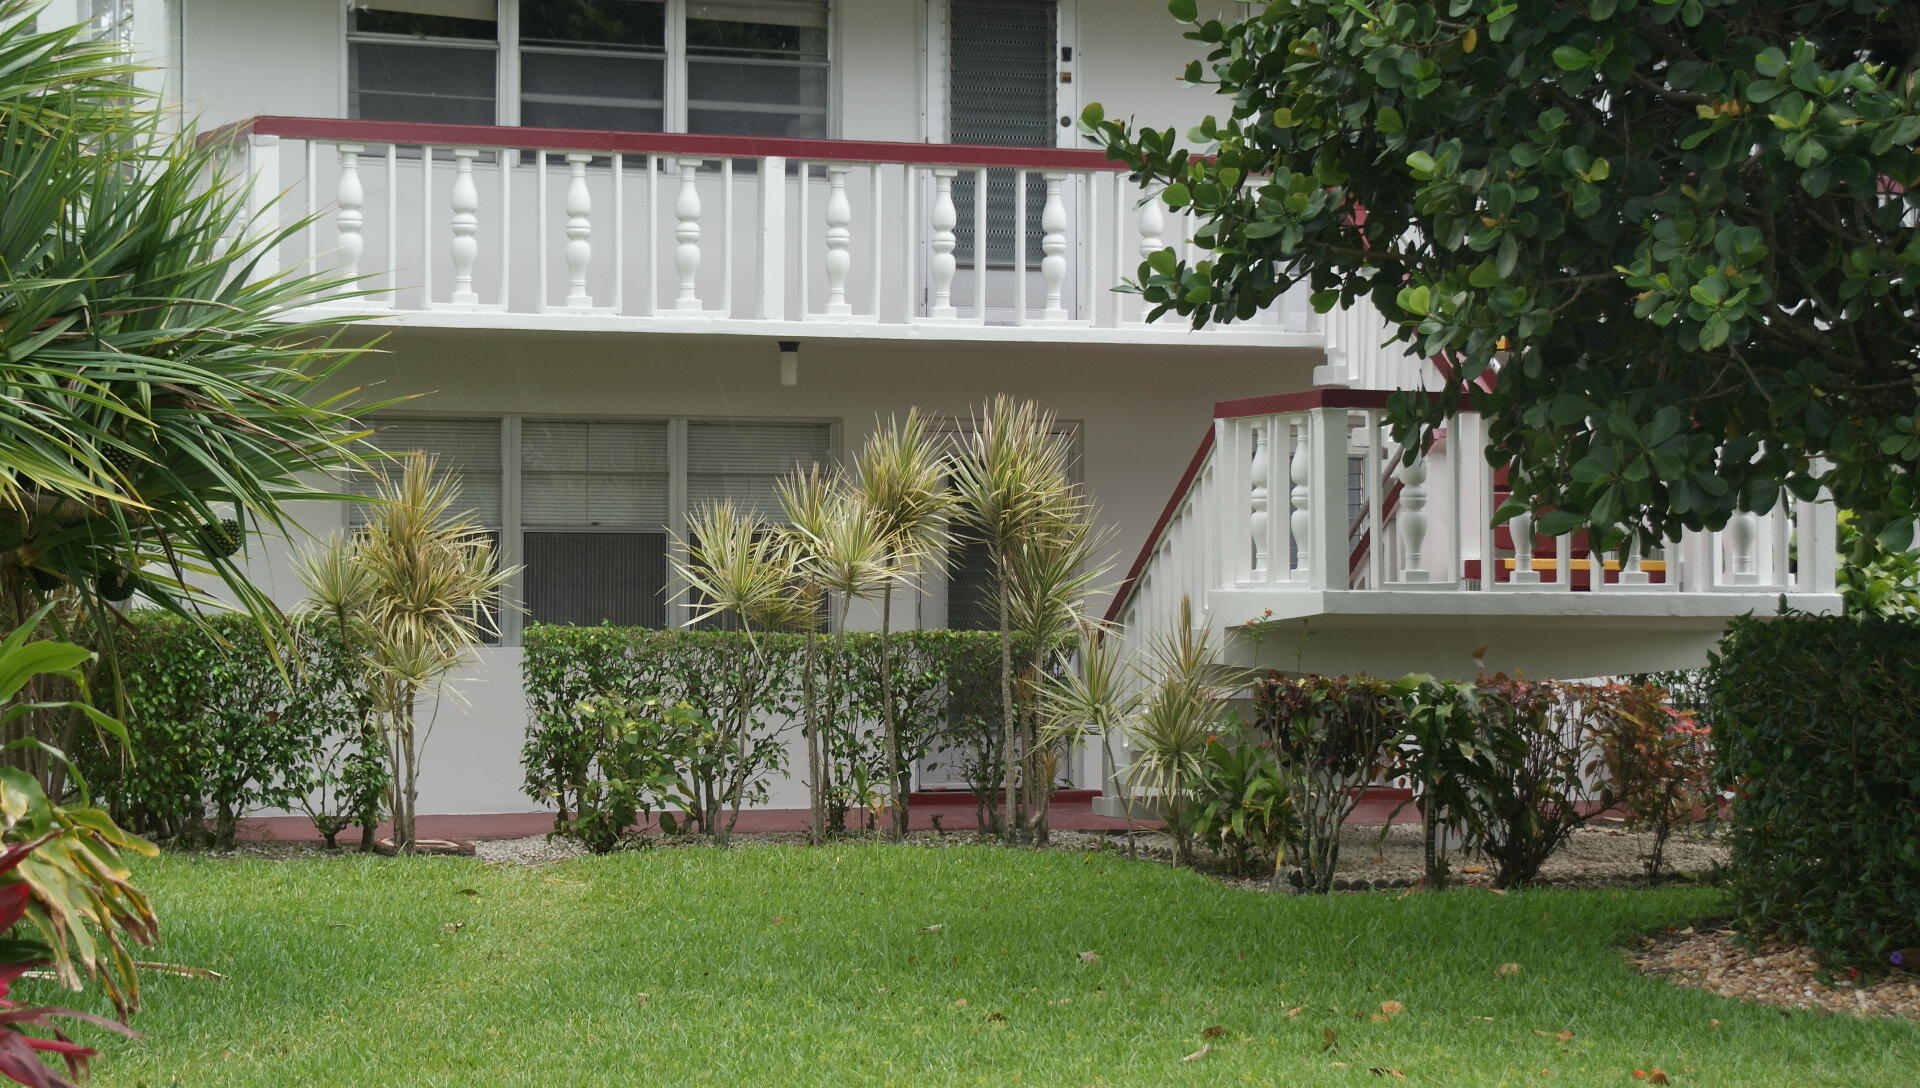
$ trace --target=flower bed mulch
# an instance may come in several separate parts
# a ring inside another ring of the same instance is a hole
[[[1810,951],[1773,942],[1752,948],[1742,943],[1732,929],[1708,927],[1691,927],[1644,938],[1628,955],[1642,972],[1667,976],[1676,984],[1703,988],[1724,997],[1794,1008],[1806,1008],[1863,1016],[1886,1015],[1920,1019],[1920,974],[1899,970],[1874,979],[1849,970],[1823,973]]]

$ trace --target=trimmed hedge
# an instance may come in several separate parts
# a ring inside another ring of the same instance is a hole
[[[358,663],[329,626],[294,619],[277,658],[250,616],[216,614],[197,625],[166,612],[128,612],[123,636],[116,640],[117,669],[103,662],[94,680],[107,706],[124,699],[128,744],[84,736],[70,754],[94,797],[120,824],[147,835],[191,845],[208,832],[216,845],[231,845],[238,819],[259,808],[305,808],[329,832],[338,832],[363,804],[351,798],[378,797],[386,780],[378,759],[362,751],[368,702]]]
[[[1714,712],[1711,721],[1723,784],[1734,791],[1731,832],[1734,905],[1740,921],[1754,934],[1804,940],[1828,963],[1883,963],[1891,951],[1920,944],[1920,695],[1920,624],[1791,614],[1769,620],[1741,619],[1731,627],[1711,665]]]
[[[523,682],[530,712],[522,755],[527,795],[558,808],[562,820],[577,808],[579,791],[590,779],[600,733],[578,710],[584,701],[610,696],[633,702],[685,703],[708,717],[724,712],[742,656],[739,631],[531,625],[524,635]],[[998,640],[992,631],[911,630],[892,632],[894,688],[904,758],[910,764],[938,746],[961,751],[961,773],[982,798],[998,787]],[[880,736],[879,635],[870,631],[845,634],[845,661],[837,659],[833,637],[817,636],[817,700],[838,728],[826,731],[840,746],[832,753],[836,783],[885,780],[885,755]],[[806,635],[755,633],[773,665],[756,689],[752,715],[757,725],[746,757],[753,763],[748,805],[765,800],[770,774],[785,767],[784,732],[801,724]],[[841,820],[856,806],[844,795],[836,805]]]

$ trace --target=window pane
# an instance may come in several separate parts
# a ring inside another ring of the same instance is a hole
[[[532,622],[592,625],[602,623],[661,628],[665,623],[666,538],[664,533],[576,533],[530,532],[524,534],[526,605]]]
[[[495,121],[495,54],[494,50],[391,42],[355,41],[350,44],[350,115],[358,119],[489,124]]]
[[[827,61],[828,47],[826,4],[821,0],[740,0],[736,2],[694,2],[688,4],[686,30],[688,54],[695,56],[747,56],[775,59]]]
[[[827,137],[828,71],[823,67],[789,65],[750,60],[732,61],[688,60],[688,131],[702,133],[807,138]]]
[[[497,37],[496,9],[492,0],[374,0],[352,8],[352,32],[367,34],[388,34],[418,37],[494,41]]]
[[[578,48],[598,48],[624,50],[665,51],[665,0],[520,0],[520,37],[523,45],[562,45]]]
[[[830,429],[822,424],[693,423],[688,428],[688,504],[694,511],[710,501],[731,500],[737,508],[772,521],[782,520],[775,484],[783,476],[829,460]]]
[[[561,422],[528,420],[522,425],[522,523],[532,526],[659,528],[667,521],[667,429],[664,423]]]
[[[436,459],[436,466],[453,477],[461,490],[452,510],[469,514],[482,525],[498,530],[502,523],[501,488],[502,470],[500,424],[497,420],[400,419],[375,421],[376,433],[368,440],[376,449],[393,455],[420,451]],[[366,524],[367,507],[355,503],[349,519],[354,526]],[[373,483],[364,477],[351,482],[353,489],[363,494],[373,494]],[[375,472],[389,473],[398,466],[374,458],[371,466]]]
[[[641,131],[664,130],[664,60],[654,58],[608,54],[555,53],[529,51],[522,54],[522,124],[529,126]]]

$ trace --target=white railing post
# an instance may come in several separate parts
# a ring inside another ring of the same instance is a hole
[[[363,235],[365,192],[359,169],[359,157],[365,150],[363,145],[347,143],[337,146],[339,172],[336,185],[337,227],[337,247],[340,257],[340,271],[343,276],[358,279],[365,242]]]
[[[1057,172],[1046,172],[1042,176],[1046,186],[1041,225],[1043,233],[1041,246],[1043,254],[1041,269],[1045,295],[1041,319],[1048,321],[1065,321],[1069,316],[1064,304],[1063,293],[1067,264],[1065,255],[1067,248],[1067,217],[1061,188],[1067,175]]]
[[[825,240],[826,247],[825,268],[827,287],[826,314],[845,317],[853,312],[847,298],[846,284],[851,263],[850,244],[851,209],[848,196],[846,179],[851,167],[842,163],[832,163],[827,166],[829,192],[825,214],[826,225]]]
[[[697,276],[702,257],[700,244],[702,203],[697,186],[697,172],[706,160],[698,158],[678,158],[680,181],[675,206],[677,247],[675,253],[675,262],[679,281],[675,309],[685,311],[701,310],[697,287]]]
[[[931,255],[928,262],[932,293],[929,316],[941,320],[957,319],[958,313],[952,302],[952,286],[956,269],[956,261],[953,255],[956,244],[954,231],[958,221],[952,194],[953,182],[959,171],[952,168],[937,168],[932,171],[934,179],[933,205],[929,217]],[[983,265],[984,238],[975,238],[976,265]],[[984,192],[976,194],[976,199],[984,201]]]
[[[1629,532],[1619,550],[1620,569],[1616,585],[1624,587],[1649,585],[1651,581],[1650,575],[1644,568],[1642,550],[1637,533]],[[1604,577],[1603,561],[1597,558],[1596,577]]]
[[[1252,543],[1252,573],[1256,581],[1268,581],[1271,564],[1268,542],[1268,533],[1270,513],[1271,437],[1265,432],[1269,429],[1253,423],[1248,429],[1254,449],[1249,474],[1250,487],[1249,494],[1251,506],[1249,521]]]
[[[1309,527],[1311,546],[1302,546],[1303,566],[1307,566],[1309,584],[1315,590],[1345,590],[1350,588],[1348,540],[1350,514],[1348,499],[1349,429],[1347,408],[1317,408],[1308,413],[1304,429],[1309,435],[1311,452],[1304,491],[1312,494]],[[1311,566],[1303,561],[1311,555]]]
[[[247,175],[246,214],[244,236],[270,236],[279,230],[278,201],[281,195],[279,136],[251,134],[247,137],[246,166]],[[259,274],[265,276],[280,271],[279,245],[261,249],[256,267]]]
[[[1418,455],[1412,462],[1401,466],[1396,474],[1402,486],[1397,517],[1400,533],[1402,560],[1399,581],[1422,584],[1430,580],[1429,571],[1425,568],[1423,548],[1427,530],[1427,514],[1428,496],[1426,488],[1428,469],[1424,455]]]
[[[591,309],[592,301],[587,286],[587,271],[591,256],[591,196],[587,184],[586,169],[593,156],[579,151],[566,155],[570,176],[565,205],[567,215],[565,257],[569,278],[569,289],[565,305],[574,309]]]
[[[477,306],[480,300],[474,289],[474,272],[478,251],[478,194],[472,171],[474,160],[480,152],[474,148],[455,148],[451,153],[455,161],[456,173],[451,192],[451,230],[453,237],[450,248],[453,271],[453,284],[450,301],[454,306]],[[422,170],[430,170],[430,162],[423,162]]]

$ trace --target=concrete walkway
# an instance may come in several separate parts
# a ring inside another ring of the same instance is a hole
[[[552,812],[507,813],[418,816],[416,831],[418,837],[461,840],[515,839],[544,834],[554,829]],[[978,829],[976,805],[970,795],[914,795],[910,810],[910,827],[915,830],[969,831]],[[1049,823],[1053,829],[1083,831],[1124,831],[1128,824],[1123,820],[1095,815],[1091,809],[1093,790],[1064,791],[1051,804]],[[305,816],[257,817],[240,821],[239,838],[251,841],[319,841],[320,837]],[[809,812],[805,809],[763,809],[742,811],[735,829],[739,833],[800,832],[807,828]],[[1369,790],[1348,822],[1349,826],[1382,826],[1402,799],[1392,792]],[[1391,819],[1396,823],[1419,823],[1410,805]],[[342,833],[342,842],[358,842],[357,827]],[[1153,827],[1154,821],[1135,821],[1135,827]],[[383,824],[378,834],[386,837],[389,829]]]

